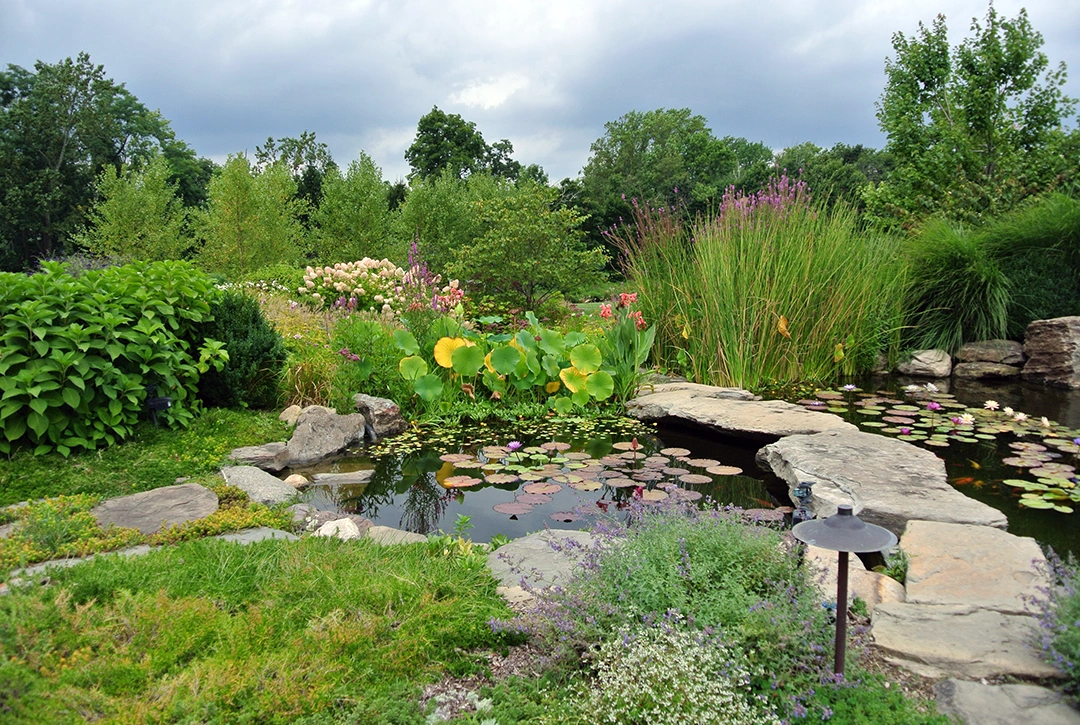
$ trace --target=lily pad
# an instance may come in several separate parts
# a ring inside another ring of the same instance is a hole
[[[612,447],[617,450],[624,451],[639,450],[643,447],[639,443],[637,444],[633,441],[621,441],[613,444]]]
[[[621,477],[617,478],[610,478],[605,480],[604,484],[613,488],[627,488],[636,487],[640,485],[639,483],[629,478]]]
[[[685,456],[689,456],[692,452],[688,449],[675,447],[661,449],[660,453],[666,456],[674,457]]]
[[[465,488],[475,486],[485,482],[481,479],[465,475],[461,475],[459,476],[452,476],[443,480],[443,485],[448,488]]]
[[[470,454],[458,453],[448,453],[439,456],[439,459],[445,462],[455,463],[460,463],[474,460],[474,456]]]
[[[523,490],[529,493],[544,494],[553,494],[562,490],[562,486],[556,483],[544,482],[536,482],[527,484],[522,487]]]
[[[565,451],[570,449],[572,446],[568,443],[557,441],[552,441],[541,444],[540,448],[546,451]]]
[[[718,460],[706,458],[694,458],[686,461],[687,464],[694,467],[705,468],[720,465]]]
[[[699,485],[713,482],[712,478],[708,476],[697,474],[685,474],[678,477],[681,482],[690,485]]]
[[[516,502],[532,505],[542,505],[550,503],[554,500],[551,495],[527,493],[518,493],[515,497]]]
[[[719,466],[713,466],[706,468],[706,472],[707,472],[713,475],[726,476],[737,475],[742,473],[743,469],[737,467],[721,465]]]
[[[577,514],[573,512],[567,512],[558,512],[554,513],[549,516],[552,520],[558,521],[564,523],[570,523],[579,521],[581,517]]]
[[[493,506],[493,510],[499,513],[514,516],[527,514],[532,511],[533,506],[528,504],[515,502],[497,504]]]
[[[677,476],[691,473],[689,469],[682,468],[676,467],[665,467],[662,471],[664,474],[672,476]]]
[[[568,485],[569,487],[578,491],[587,492],[595,491],[601,489],[603,485],[599,481],[593,480],[582,480],[582,481],[570,483]]]
[[[678,488],[673,489],[669,489],[669,495],[676,500],[689,502],[699,500],[703,498],[703,494],[698,491],[684,489]]]
[[[647,502],[657,502],[665,500],[669,498],[669,496],[665,491],[655,490],[645,490],[641,492],[641,500]]]
[[[497,473],[486,476],[487,482],[497,485],[515,483],[521,480],[517,475]]]

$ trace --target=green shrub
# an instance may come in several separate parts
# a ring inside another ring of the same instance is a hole
[[[639,291],[639,300],[647,320],[658,324],[653,359],[663,367],[682,370],[696,382],[756,388],[769,381],[827,380],[871,369],[879,352],[892,352],[897,341],[906,269],[896,240],[861,231],[854,211],[839,204],[828,210],[811,201],[804,185],[782,178],[752,197],[732,192],[726,193],[718,215],[686,224],[673,211],[636,206],[634,224],[614,231],[613,242],[621,249],[626,277]]]
[[[260,268],[242,277],[239,281],[255,283],[263,282],[269,285],[278,285],[295,298],[299,289],[304,283],[304,270],[300,267],[279,263]],[[276,286],[272,289],[279,290]]]
[[[1034,601],[1040,631],[1036,641],[1044,654],[1044,658],[1065,676],[1068,690],[1076,698],[1080,699],[1080,602],[1080,564],[1071,555],[1066,562],[1051,554],[1048,558],[1047,571],[1051,585]]]
[[[412,394],[411,385],[399,374],[398,367],[400,355],[389,330],[379,320],[353,314],[338,322],[333,329],[331,346],[340,355],[340,362],[332,381],[333,396],[332,403],[340,411],[352,410],[352,396],[357,393],[389,398],[402,407],[407,407]]]
[[[1066,316],[1080,315],[1080,275],[1075,267],[1070,264],[1065,255],[1053,250],[1040,251],[1034,250],[1021,254],[1014,254],[1003,257],[1000,263],[1003,274],[1009,279],[1011,291],[1006,332],[1007,339],[1022,340],[1031,321]]]
[[[914,349],[940,348],[954,354],[965,342],[1005,337],[1011,296],[1011,284],[993,250],[979,233],[943,220],[931,220],[907,244],[912,276],[905,305],[908,325],[904,340]]]
[[[221,363],[220,344],[194,337],[194,328],[211,314],[210,305],[218,296],[208,277],[183,262],[139,263],[93,271],[74,277],[60,264],[46,263],[41,273],[29,276],[10,273],[0,274],[0,420],[0,453],[9,453],[17,446],[33,446],[36,454],[56,450],[65,455],[78,448],[92,449],[104,443],[112,444],[128,436],[142,413],[149,386],[156,386],[157,394],[172,397],[172,407],[159,414],[166,423],[186,424],[193,415],[193,395],[201,373]]]
[[[279,398],[278,384],[286,353],[281,335],[270,326],[263,315],[258,301],[245,293],[226,289],[211,307],[212,318],[197,327],[195,338],[205,337],[223,342],[230,359],[222,369],[208,371],[199,379],[198,396],[207,406],[224,407],[244,406],[263,409],[276,406]]]

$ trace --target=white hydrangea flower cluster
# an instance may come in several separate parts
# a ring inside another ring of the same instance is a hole
[[[595,723],[647,722],[654,725],[685,723],[737,723],[741,725],[773,725],[779,721],[760,701],[756,702],[750,694],[750,672],[742,653],[702,633],[662,624],[648,629],[639,629],[602,644],[598,653],[596,678],[588,698],[589,710]]]
[[[306,267],[303,285],[298,290],[299,294],[307,297],[324,307],[366,311],[393,316],[401,311],[404,302],[398,291],[405,276],[404,270],[385,259],[379,260],[365,258],[359,261],[339,263],[332,266]]]

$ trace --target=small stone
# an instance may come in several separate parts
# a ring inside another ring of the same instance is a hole
[[[305,476],[298,474],[290,474],[284,481],[285,483],[294,487],[295,488],[302,488],[310,484],[310,482]]]
[[[270,505],[290,501],[296,497],[297,492],[294,487],[258,468],[250,466],[228,466],[221,469],[222,476],[228,484],[239,488],[247,493],[250,499],[255,502]]]
[[[374,474],[374,470],[368,469],[342,473],[317,473],[313,475],[312,484],[317,485],[359,485],[368,483]]]
[[[264,470],[275,472],[280,471],[288,465],[289,457],[286,444],[281,442],[273,442],[258,446],[252,446],[237,448],[231,451],[229,458],[237,464],[255,466]]]
[[[912,355],[911,359],[898,365],[897,370],[900,374],[918,377],[943,378],[949,377],[952,370],[952,364],[951,357],[948,352],[938,349],[916,350]]]
[[[367,535],[377,543],[384,545],[422,543],[429,541],[424,535],[384,526],[372,526],[368,531]]]
[[[315,533],[316,536],[325,537],[332,537],[344,540],[348,540],[360,538],[362,534],[356,524],[348,518],[342,518],[327,523],[321,526]]]
[[[293,404],[283,410],[279,416],[279,420],[290,426],[295,425],[302,410],[301,406]]]

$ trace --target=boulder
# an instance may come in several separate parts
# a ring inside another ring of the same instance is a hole
[[[369,469],[350,472],[340,473],[315,473],[312,479],[312,485],[360,485],[368,483],[374,474],[374,470]]]
[[[877,605],[886,602],[905,602],[904,585],[892,578],[874,571],[867,571],[858,556],[850,555],[848,567],[848,586],[849,600],[857,596],[866,604],[868,612],[872,614]],[[804,560],[815,572],[813,579],[824,601],[835,602],[837,592],[838,552],[827,550],[814,546],[807,546],[804,553]]]
[[[1021,373],[1021,368],[1012,365],[988,362],[966,362],[955,365],[952,372],[954,377],[970,379],[1004,379],[1018,377]]]
[[[781,401],[760,401],[747,391],[684,383],[672,383],[655,386],[655,391],[640,395],[626,403],[627,414],[641,420],[655,420],[669,417],[708,427],[728,435],[764,440],[774,440],[779,437],[830,430],[857,430],[854,425],[833,414],[810,411],[801,406]]]
[[[940,714],[957,718],[968,725],[1015,725],[1019,723],[1030,723],[1034,725],[1080,725],[1080,713],[1067,702],[1062,694],[1041,686],[1022,684],[993,685],[950,678],[937,683],[934,688],[937,709]]]
[[[113,526],[137,529],[145,535],[154,534],[168,527],[207,517],[218,510],[218,497],[214,492],[198,484],[190,483],[165,487],[107,500],[90,510],[101,527]]]
[[[325,523],[314,532],[315,536],[338,538],[343,540],[360,539],[363,535],[355,522],[348,518],[342,518]]]
[[[300,503],[289,506],[288,509],[291,513],[293,518],[292,521],[294,527],[303,527],[307,522],[310,516],[318,510],[313,505],[308,503]]]
[[[289,455],[286,444],[281,442],[273,442],[258,446],[252,446],[233,449],[228,457],[238,465],[255,466],[267,471],[278,472],[285,468],[289,463]]]
[[[851,503],[855,514],[867,522],[883,526],[900,537],[910,519],[929,520],[1006,528],[1006,516],[990,506],[967,497],[948,484],[943,461],[928,450],[894,438],[857,431],[842,430],[786,437],[759,450],[756,457],[761,467],[774,473],[788,484],[789,492],[801,482],[815,482],[807,505],[818,519],[834,515],[840,503]]]
[[[253,502],[269,505],[290,501],[298,495],[294,487],[258,468],[250,466],[230,466],[222,468],[221,473],[227,483],[243,490]]]
[[[291,426],[295,425],[303,409],[298,405],[293,404],[283,410],[279,416],[279,420],[287,425]]]
[[[582,531],[549,529],[513,540],[488,555],[488,565],[494,576],[504,586],[511,587],[526,584],[530,587],[547,587],[555,584],[564,585],[572,578],[587,550],[595,546],[596,538],[592,533]]]
[[[338,415],[333,411],[321,406],[309,406],[303,410],[298,419],[292,436],[287,445],[289,465],[293,466],[310,464],[338,453],[351,446],[363,441],[365,419],[362,414]]]
[[[1056,669],[1045,662],[1031,646],[1036,630],[1035,620],[1031,616],[1011,615],[967,605],[932,605],[905,603],[884,603],[877,607],[872,618],[872,636],[874,644],[890,662],[926,677],[945,677],[974,678],[1009,676],[1028,679],[1062,677]]]
[[[938,349],[920,350],[914,352],[911,359],[898,365],[897,370],[900,374],[917,377],[944,378],[949,377],[952,369],[951,357],[946,351]]]
[[[1080,316],[1071,316],[1030,322],[1025,333],[1024,351],[1028,358],[1022,370],[1023,378],[1028,381],[1056,387],[1075,389],[1080,387]]]
[[[1050,584],[1040,570],[1047,562],[1037,542],[1032,538],[1016,536],[995,528],[927,521],[910,520],[899,544],[908,558],[906,582],[907,602],[922,604],[968,604],[1008,614],[1024,614],[1028,612],[1026,602],[1040,596],[1040,589],[1046,590]]]
[[[256,527],[218,535],[210,538],[236,543],[243,545],[274,539],[290,541],[298,540],[299,537],[291,533],[268,527]]]
[[[299,489],[310,485],[310,481],[304,476],[300,474],[291,474],[284,479],[285,483]]]
[[[427,537],[421,534],[416,533],[393,528],[385,526],[371,526],[367,533],[368,537],[372,539],[377,543],[384,545],[423,543],[428,541]]]
[[[339,511],[323,510],[313,510],[308,511],[304,522],[305,528],[310,531],[314,531],[331,522],[343,519],[350,519],[357,527],[361,534],[367,533],[372,527],[372,521],[356,514],[345,514]]]
[[[999,339],[965,343],[956,354],[960,363],[983,362],[1011,365],[1022,365],[1025,359],[1023,345],[1016,341]]]
[[[378,438],[390,437],[404,432],[408,427],[408,422],[401,413],[400,407],[391,400],[357,393],[353,398],[355,410],[363,416]]]

